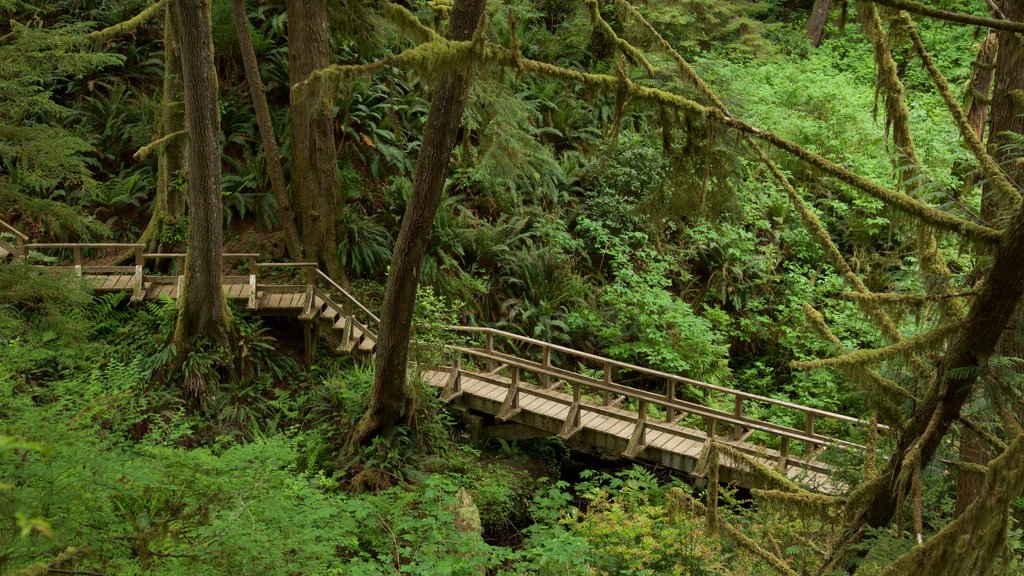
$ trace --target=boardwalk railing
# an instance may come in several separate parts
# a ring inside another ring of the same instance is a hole
[[[456,355],[444,396],[449,399],[459,396],[464,359],[473,359],[483,370],[471,372],[473,378],[482,379],[507,387],[508,393],[497,418],[506,421],[520,411],[519,386],[529,376],[539,385],[530,389],[529,394],[545,397],[544,389],[571,388],[573,401],[559,436],[567,438],[579,430],[581,413],[588,411],[609,415],[611,406],[623,402],[635,403],[637,407],[637,424],[630,444],[633,451],[644,446],[646,429],[670,431],[680,419],[690,415],[703,419],[707,436],[712,439],[725,432],[733,441],[745,441],[756,431],[778,438],[780,465],[784,467],[790,457],[791,441],[802,443],[805,457],[821,447],[840,447],[863,451],[863,446],[843,439],[818,433],[818,422],[833,421],[847,426],[870,427],[870,422],[844,415],[728,388],[595,355],[551,343],[490,328],[470,327],[452,327],[454,331],[472,334],[483,346],[451,346]],[[746,412],[754,405],[770,406],[794,412],[805,425],[802,429],[749,417]],[[642,390],[619,383],[626,374],[660,387],[658,391]],[[711,395],[725,399],[733,408],[726,411],[693,400]],[[664,415],[664,422],[656,422],[650,418],[651,407],[660,408]],[[588,367],[601,376],[597,377],[582,372]],[[553,355],[557,355],[564,368],[553,363]],[[498,371],[508,371],[508,378],[497,377]],[[584,400],[585,393],[597,396],[593,401]],[[549,399],[559,400],[553,393]]]

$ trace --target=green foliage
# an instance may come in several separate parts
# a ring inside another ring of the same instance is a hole
[[[593,335],[599,347],[612,358],[702,380],[720,381],[730,374],[727,362],[728,346],[722,334],[718,333],[707,320],[695,314],[688,303],[668,292],[673,282],[667,277],[669,269],[667,260],[646,245],[647,236],[639,232],[627,233],[622,238],[611,235],[601,224],[582,218],[578,224],[580,229],[588,233],[600,255],[608,260],[614,280],[602,289],[598,300],[600,308],[583,310],[574,319],[576,329]]]

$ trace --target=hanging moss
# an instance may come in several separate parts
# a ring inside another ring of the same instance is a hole
[[[765,484],[776,487],[777,489],[795,493],[809,493],[777,470],[738,450],[734,447],[726,443],[714,442],[716,455],[720,453],[728,457],[730,466],[739,471],[757,475]]]
[[[799,492],[773,490],[753,489],[752,493],[759,504],[764,504],[770,507],[807,520],[827,520],[835,516],[845,503],[845,499],[827,495],[803,491]]]

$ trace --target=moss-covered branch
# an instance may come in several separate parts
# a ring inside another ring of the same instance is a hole
[[[992,157],[987,152],[979,137],[971,128],[965,113],[953,94],[945,78],[936,66],[932,57],[925,47],[915,25],[905,12],[900,14],[900,20],[909,33],[916,51],[929,73],[955,121],[961,136],[977,159],[984,174],[990,179],[993,189],[1015,210],[1020,208],[1022,201],[1021,195]]]
[[[1020,33],[1024,32],[1024,22],[1019,22],[1002,19],[995,19],[987,17],[935,8],[914,0],[870,0],[874,3],[932,18],[976,26],[981,26],[994,29]]]
[[[143,160],[147,157],[154,151],[177,138],[186,136],[187,132],[183,130],[167,134],[152,142],[138,149],[132,156],[137,160]]]
[[[958,292],[928,295],[929,294],[906,294],[890,293],[868,292],[846,292],[838,294],[838,298],[860,302],[870,301],[875,302],[890,303],[921,304],[951,299],[961,298],[974,295],[978,292],[975,290],[967,290]]]
[[[929,332],[877,349],[866,349],[850,352],[839,357],[809,361],[795,361],[790,363],[791,367],[797,369],[811,369],[827,367],[845,367],[858,365],[862,366],[895,357],[911,355],[922,350],[934,350],[937,345],[952,335],[961,328],[960,323],[951,323],[937,328]]]
[[[622,53],[629,60],[635,64],[643,66],[649,76],[653,77],[656,71],[654,67],[648,60],[643,53],[631,44],[620,37],[616,33],[602,16],[600,10],[597,0],[583,0],[588,9],[595,31],[609,39]]]
[[[102,42],[111,40],[121,35],[133,32],[148,20],[159,12],[164,6],[167,0],[159,0],[135,16],[123,22],[90,33],[86,36],[89,40]]]

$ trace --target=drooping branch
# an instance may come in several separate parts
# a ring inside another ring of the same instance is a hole
[[[934,8],[923,3],[913,0],[870,0],[874,3],[932,18],[969,25],[985,27],[1019,33],[1024,32],[1024,22],[1019,22],[1008,20],[992,18]]]
[[[89,40],[102,42],[111,40],[121,35],[133,32],[149,19],[157,14],[164,6],[167,0],[159,0],[135,16],[123,22],[90,33],[86,36]]]

